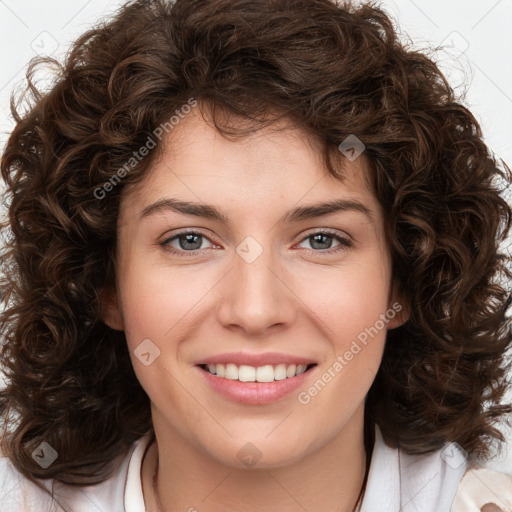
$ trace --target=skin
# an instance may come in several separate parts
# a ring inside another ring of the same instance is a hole
[[[143,491],[148,511],[157,511],[151,483],[159,453],[158,491],[164,512],[195,510],[217,512],[231,511],[352,511],[363,481],[365,458],[363,431],[364,400],[380,365],[387,330],[406,321],[404,310],[394,318],[305,406],[296,399],[299,392],[308,389],[350,346],[356,336],[376,322],[400,298],[393,292],[390,255],[384,236],[384,220],[379,202],[363,179],[367,163],[363,154],[352,162],[345,158],[344,181],[331,177],[322,163],[320,149],[301,132],[284,121],[236,142],[224,138],[202,118],[196,107],[163,139],[164,151],[142,183],[123,189],[118,226],[116,289],[103,294],[103,319],[111,328],[124,330],[136,375],[150,398],[156,441],[147,451],[142,468]],[[241,404],[219,395],[201,377],[195,364],[202,357],[241,350],[253,353],[276,351],[310,358],[319,364],[311,371],[304,387],[267,406]],[[142,209],[163,197],[213,204],[229,217],[229,224],[166,210],[140,220]],[[371,211],[372,219],[359,211],[349,210],[297,222],[279,223],[279,219],[292,208],[337,199],[359,200]],[[182,236],[166,244],[185,256],[171,253],[159,244],[177,234],[181,227],[199,229],[205,236],[191,250]],[[249,235],[263,247],[263,253],[251,264],[238,255],[235,248]],[[133,353],[143,339],[149,339],[160,349],[160,356],[146,367]],[[249,468],[236,455],[248,441],[256,446],[262,458]],[[349,248],[333,237],[316,243],[311,236],[328,229],[353,242]]]

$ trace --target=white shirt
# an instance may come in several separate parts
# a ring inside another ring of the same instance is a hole
[[[467,464],[450,448],[419,456],[407,455],[384,444],[380,429],[376,427],[375,442],[365,496],[360,512],[479,512],[480,506],[490,501],[485,501],[486,490],[478,494],[481,505],[470,495],[475,486],[471,480],[476,474],[470,470],[463,479]],[[22,476],[5,456],[0,458],[0,512],[62,512],[63,508],[68,512],[145,512],[141,480],[141,469],[143,457],[151,439],[149,433],[135,442],[125,455],[119,456],[119,464],[113,474],[106,481],[94,486],[74,487],[50,480],[39,480],[50,491],[54,483],[54,496],[56,501]],[[512,477],[484,469],[489,474],[502,478],[499,505],[512,507]],[[458,486],[457,500],[459,508],[452,507]]]

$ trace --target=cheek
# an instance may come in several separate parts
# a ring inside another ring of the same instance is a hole
[[[120,287],[126,340],[135,373],[139,382],[153,402],[163,403],[172,396],[176,401],[174,381],[171,377],[174,372],[173,361],[177,360],[178,344],[175,340],[181,336],[189,313],[197,299],[188,286],[173,274],[163,269],[145,265],[143,260],[131,260],[129,271],[125,273]]]
[[[389,280],[389,273],[379,260],[363,261],[340,269],[333,269],[328,275],[324,275],[322,281],[328,286],[319,286],[315,276],[311,276],[305,283],[303,291],[308,306],[313,310],[329,329],[329,338],[334,339],[341,349],[348,342],[378,322],[378,326],[381,331],[383,327],[379,321],[381,313],[385,315],[388,308]]]
[[[194,309],[211,286],[207,277],[197,280],[197,274],[189,269],[167,269],[160,265],[153,268],[142,261],[138,264],[133,264],[130,272],[124,276],[124,283],[121,289],[125,330],[128,343],[132,349],[145,338],[155,339],[162,343],[177,334],[194,314]]]
[[[384,267],[366,266],[339,274],[333,281],[327,294],[317,296],[317,314],[321,319],[330,348],[315,381],[298,396],[299,403],[313,407],[320,413],[325,410],[326,421],[341,422],[352,414],[363,401],[376,375],[382,359],[388,325],[395,313],[388,305],[388,274],[382,271]],[[311,297],[312,303],[316,299]]]
[[[348,293],[338,300],[338,314],[331,319],[334,324],[333,330],[341,335],[338,342],[339,348],[343,349],[354,340],[359,340],[362,344],[366,341],[379,339],[385,336],[385,331],[388,323],[381,319],[381,315],[386,316],[387,306],[387,290],[381,291],[370,288],[366,294],[360,288],[352,293]]]

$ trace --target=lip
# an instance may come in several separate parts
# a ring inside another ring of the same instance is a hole
[[[269,404],[283,399],[302,386],[315,370],[316,365],[299,375],[282,380],[264,383],[256,382],[241,382],[237,380],[232,380],[214,375],[200,366],[194,367],[209,386],[221,395],[229,399],[242,404],[259,405]]]
[[[259,366],[285,364],[288,365],[297,364],[309,365],[317,363],[316,361],[302,357],[289,354],[274,352],[268,352],[256,354],[252,354],[244,352],[238,352],[236,353],[224,353],[205,358],[195,363],[198,366],[206,364],[225,364],[232,363],[238,366],[244,365],[257,367]]]

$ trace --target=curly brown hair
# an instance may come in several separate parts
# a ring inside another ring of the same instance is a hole
[[[459,101],[437,65],[426,54],[401,44],[389,16],[374,2],[359,6],[322,0],[139,0],[125,3],[111,20],[103,21],[76,40],[62,65],[50,58],[32,59],[26,75],[34,103],[23,114],[12,98],[10,107],[16,124],[2,154],[1,171],[10,201],[2,232],[10,229],[0,261],[3,272],[0,288],[4,308],[0,320],[4,341],[1,352],[7,383],[0,393],[0,414],[5,427],[1,448],[24,476],[85,485],[102,481],[113,470],[109,463],[151,427],[150,399],[141,387],[132,368],[124,332],[111,329],[102,320],[101,294],[115,283],[115,253],[120,194],[125,186],[142,181],[159,155],[160,143],[126,173],[126,162],[155,135],[155,129],[192,97],[209,106],[218,131],[226,136],[240,137],[276,121],[270,111],[289,119],[321,144],[327,170],[339,178],[334,164],[344,158],[337,146],[351,133],[364,142],[371,186],[384,211],[393,275],[411,315],[405,324],[388,332],[382,364],[366,399],[366,421],[378,424],[387,443],[410,453],[427,453],[455,441],[471,454],[486,457],[494,440],[504,440],[496,424],[512,407],[501,402],[508,383],[506,351],[512,344],[512,333],[506,314],[511,302],[509,258],[500,250],[511,225],[511,209],[501,194],[512,182],[510,168],[499,164],[483,141],[479,122]],[[32,82],[37,68],[46,62],[59,66],[51,90],[42,94]],[[30,454],[44,440],[60,454],[47,470],[36,465]],[[217,124],[219,117],[248,120],[248,132]]]

